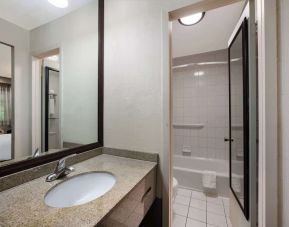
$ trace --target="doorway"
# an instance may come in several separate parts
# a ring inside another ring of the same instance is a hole
[[[60,123],[60,112],[61,108],[60,97],[60,73],[59,68],[55,67],[53,68],[49,66],[45,66],[44,69],[45,73],[44,86],[44,125],[45,123],[44,132],[45,135],[43,143],[45,152],[62,149],[60,131],[61,130]]]
[[[186,35],[183,30],[179,39],[174,37],[174,27],[177,31],[177,26],[183,25],[178,19],[193,13],[201,12],[205,13],[201,20],[214,11],[218,11],[227,7],[233,7],[234,4],[224,5],[196,4],[170,13],[171,24],[172,28],[171,35],[172,39],[171,96],[171,162],[171,173],[172,189],[171,193],[172,211],[172,226],[209,226],[217,223],[221,226],[230,226],[230,217],[241,220],[248,225],[254,226],[257,217],[256,206],[252,205],[257,203],[257,195],[251,192],[258,186],[251,184],[250,189],[250,204],[246,205],[251,207],[250,215],[247,216],[235,195],[239,193],[243,200],[245,190],[244,181],[235,177],[233,182],[231,175],[231,154],[232,140],[231,136],[232,128],[229,119],[233,118],[229,111],[232,97],[229,92],[228,61],[228,51],[229,41],[245,11],[245,2],[240,1],[238,4],[242,5],[236,19],[224,46],[219,46],[219,49],[210,49],[206,44],[202,49],[201,44],[207,40],[216,40],[217,37],[205,35],[200,28],[196,29],[191,37],[187,36],[189,40],[199,45],[191,45],[191,50],[186,43]],[[252,169],[257,166],[256,159],[257,153],[256,146],[249,145],[248,140],[246,145],[252,150],[251,157],[251,163],[245,163],[250,169],[250,182],[256,182],[256,171]],[[250,130],[255,127],[249,138],[255,141],[257,128],[256,118],[251,118]],[[255,97],[247,101],[249,107],[257,98],[257,88],[249,93]],[[234,163],[244,159],[240,151],[236,153]],[[237,125],[234,129],[238,135],[245,130]],[[250,116],[257,115],[256,107],[250,109]],[[218,26],[212,27],[215,32],[223,28],[221,22]],[[174,44],[179,43],[180,49],[174,50]],[[256,75],[250,74],[250,80],[254,80]],[[219,79],[218,75],[226,75],[223,80]],[[202,21],[195,25],[200,27]],[[229,211],[231,206],[234,211]],[[183,26],[182,30],[187,29]],[[234,147],[235,151],[239,149]]]
[[[59,49],[55,49],[33,57],[32,62],[32,92],[33,96],[32,107],[32,155],[35,156],[41,155],[47,152],[54,152],[63,149],[61,133],[61,103],[62,97],[61,88],[60,53]]]

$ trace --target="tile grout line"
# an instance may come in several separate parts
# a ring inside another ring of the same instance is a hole
[[[179,216],[186,218],[185,221],[185,227],[186,227],[188,223],[188,219],[194,220],[198,222],[206,224],[206,227],[208,227],[209,223],[208,222],[208,203],[210,203],[210,201],[208,201],[208,198],[205,194],[205,200],[201,200],[203,199],[193,197],[193,194],[194,190],[192,190],[186,189],[190,191],[190,196],[182,196],[189,198],[189,203],[187,212],[186,216],[180,215]],[[190,204],[191,204],[193,200],[204,201],[205,203],[206,221],[204,222],[194,218],[191,218],[188,216],[190,208],[192,208],[203,211],[205,211],[201,209],[196,207],[191,207]],[[224,213],[224,215],[212,212],[214,213],[212,214],[219,216],[223,216],[225,219],[225,223],[226,223],[224,227],[229,227],[228,223],[227,216],[225,208],[225,202],[223,198],[224,197],[218,197],[221,199],[221,203],[211,203],[217,206],[222,206],[222,209]],[[186,205],[178,203],[175,203],[183,206],[187,206]],[[212,226],[213,226],[217,227],[213,224]]]
[[[211,203],[217,206],[222,206],[223,214],[222,214],[211,212],[215,215],[219,216],[223,216],[225,219],[225,227],[229,227],[229,216],[226,212],[226,210],[227,206],[226,206],[224,197],[218,196],[221,200],[220,203],[215,203],[213,202]],[[194,197],[192,192],[194,192],[194,190],[186,189],[191,191],[191,193],[189,197],[190,199],[188,210],[188,213],[191,207],[190,204],[191,204],[193,200],[204,201],[206,206],[205,210],[206,214],[206,223],[205,221],[206,226],[208,226],[209,225],[208,220],[208,206],[210,202],[209,200],[208,202],[208,198],[209,197],[205,196],[205,200],[201,199],[197,197]],[[204,223],[204,222],[201,221],[197,219],[191,218],[187,215],[186,223],[187,225],[187,219],[189,218],[196,221]],[[200,210],[203,210],[197,207],[192,207],[192,208]],[[201,191],[197,191],[195,192],[199,192]],[[226,198],[227,200],[227,197]]]
[[[196,209],[201,211],[205,211],[206,215],[206,219],[205,222],[201,221],[197,219],[188,217],[190,219],[198,222],[203,223],[207,225],[207,211],[206,213],[207,209],[207,205],[206,205],[206,209],[204,210],[199,208],[193,207],[191,208]],[[192,199],[205,202],[205,205],[207,201],[207,196],[205,196],[205,200],[194,198],[193,199],[191,195],[191,199]],[[200,192],[200,193],[202,192],[198,191],[190,190],[196,192]]]
[[[188,208],[187,215],[186,216],[180,215],[182,214],[177,214],[177,215],[185,218],[185,226],[183,227],[186,227],[187,219],[189,210],[189,205]],[[179,203],[175,201],[174,200],[174,204],[183,205],[181,206],[186,206],[186,205]],[[177,191],[177,196],[181,194],[178,194],[178,189]],[[190,201],[189,204],[190,206]],[[186,197],[185,195],[184,197]]]
[[[188,208],[187,217],[186,218],[185,227],[187,226],[187,221],[189,217],[188,216],[190,208],[191,201],[192,197],[192,192],[190,189],[190,200]]]
[[[183,217],[187,218],[186,217],[186,216],[178,214],[175,215]]]
[[[187,223],[187,219],[189,219],[202,223],[206,224],[207,227],[207,220],[205,220],[205,222],[199,220],[194,218],[190,218],[187,214],[186,225]],[[190,206],[192,199],[193,199],[201,201],[204,201],[204,200],[198,199],[192,197],[192,192],[195,190],[189,190],[191,191],[190,202],[188,212],[189,214],[189,209],[192,207]],[[203,211],[204,211],[204,210],[193,207],[191,208],[196,209]],[[207,206],[205,211],[206,213],[207,208]],[[205,198],[205,204],[206,204],[206,200]]]
[[[226,226],[224,227],[229,227],[227,222],[227,218],[226,214],[224,201],[222,197],[220,197],[221,199],[221,204],[216,203],[212,203],[207,201],[207,206],[209,202],[210,203],[214,205],[221,206],[223,209],[224,215],[216,213],[209,211],[207,211],[207,216],[209,212],[210,213],[211,213],[215,215],[224,217],[225,218]],[[209,224],[211,225],[217,227],[213,224]],[[208,223],[207,224],[208,226]]]
[[[225,206],[223,198],[222,199],[222,203],[225,216],[225,219],[227,227],[228,227],[227,216],[225,208]]]
[[[208,217],[207,212],[208,214],[207,205],[207,195],[206,197],[206,227],[208,226]]]

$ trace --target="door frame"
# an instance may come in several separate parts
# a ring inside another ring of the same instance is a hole
[[[41,102],[45,102],[45,94],[42,90],[43,84],[42,84],[45,79],[45,71],[43,71],[43,60],[48,57],[55,55],[59,55],[61,60],[61,54],[62,52],[60,47],[56,47],[49,50],[42,51],[36,54],[36,53],[32,54],[31,62],[32,62],[31,74],[32,78],[31,88],[32,92],[32,120],[31,118],[32,126],[31,130],[32,140],[32,152],[31,154],[32,156],[36,149],[40,149],[43,153],[45,150],[44,142],[46,135],[42,129],[45,124],[45,112]],[[62,71],[60,68],[60,72]],[[61,118],[60,123],[61,125]],[[61,100],[61,95],[60,98]]]
[[[256,102],[258,106],[258,133],[257,137],[258,145],[258,177],[258,213],[258,226],[262,227],[271,226],[277,226],[278,191],[277,184],[278,175],[277,150],[277,45],[276,2],[263,0],[246,0],[255,6],[256,11],[255,19],[257,26],[257,33],[258,51],[256,54],[258,57],[258,77],[256,83],[258,80],[258,96]],[[167,219],[168,226],[172,226],[172,211],[171,206],[172,184],[172,161],[173,157],[172,142],[172,71],[172,63],[171,65],[172,53],[171,39],[172,31],[172,21],[195,12],[206,11],[237,2],[236,0],[224,0],[220,1],[208,0],[204,0],[172,11],[164,10],[162,18],[163,38],[162,62],[163,86],[163,140],[163,145],[164,153],[169,152],[168,158],[162,160],[167,164],[167,182],[164,182],[164,198],[163,205],[168,205],[163,210],[163,219],[165,224]]]
[[[278,102],[277,91],[277,9],[276,11],[277,1],[256,0],[256,19],[258,23],[257,29],[258,35],[258,105],[259,111],[258,115],[259,121],[259,133],[258,137],[259,145],[259,164],[258,169],[259,175],[258,179],[259,183],[258,192],[258,207],[259,211],[258,222],[259,226],[278,226],[278,152],[277,139],[278,131],[277,124],[278,114],[277,100]]]

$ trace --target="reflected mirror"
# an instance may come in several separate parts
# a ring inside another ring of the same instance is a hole
[[[229,47],[229,65],[230,109],[230,186],[233,193],[245,215],[248,219],[249,211],[249,135],[249,97],[248,90],[249,92],[248,75],[248,58],[247,39],[248,35],[247,30],[247,22],[245,18],[242,24]]]
[[[14,154],[12,144],[12,99],[13,95],[12,93],[12,89],[13,67],[12,69],[13,61],[13,47],[8,44],[0,42],[0,163],[6,161],[14,159]]]
[[[99,66],[99,5],[101,0],[68,0],[66,8],[51,4],[49,0],[33,1],[14,0],[16,1],[0,1],[0,29],[1,33],[0,40],[0,167],[20,161],[27,160],[67,150],[101,142],[99,135]]]

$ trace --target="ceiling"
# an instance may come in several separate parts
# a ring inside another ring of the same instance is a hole
[[[191,26],[185,26],[181,25],[178,21],[174,21],[173,24],[172,42],[173,46],[173,57],[178,57],[207,52],[227,48],[227,44],[230,37],[241,15],[244,6],[244,2],[239,2],[234,4],[233,4],[219,8],[206,12],[205,17],[198,24]]]
[[[47,0],[0,0],[0,18],[1,18],[27,30],[31,30],[42,25],[54,20],[67,14],[95,0],[69,0],[69,5],[66,9],[57,8],[49,3]]]

